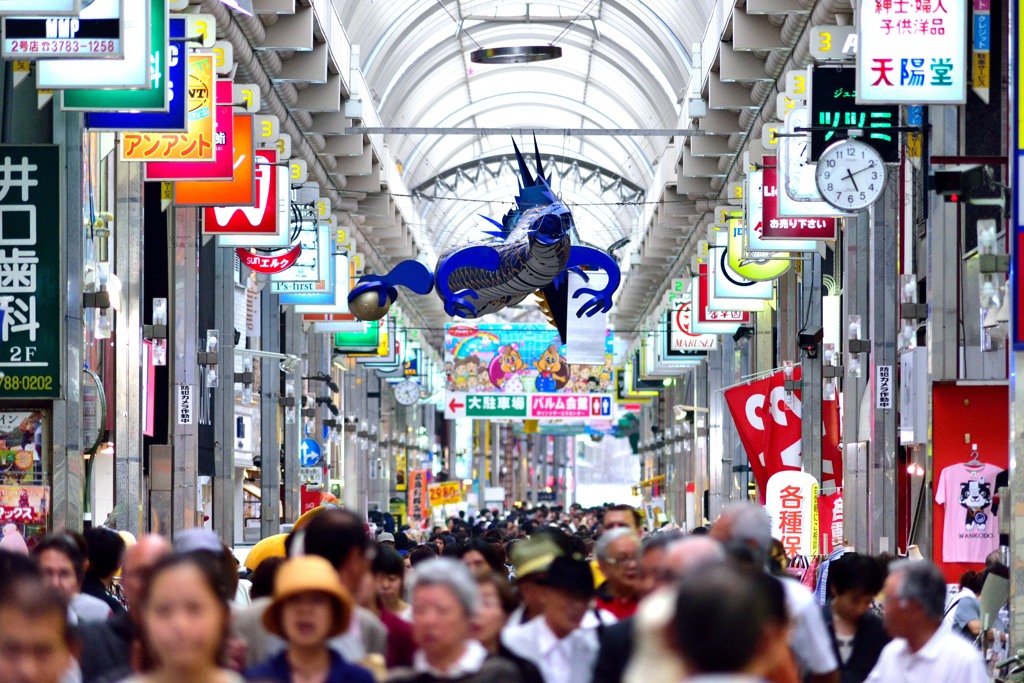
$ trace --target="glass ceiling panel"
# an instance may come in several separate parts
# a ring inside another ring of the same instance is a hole
[[[526,128],[530,127],[636,129],[673,127],[678,117],[678,99],[685,90],[690,71],[689,47],[702,38],[713,0],[545,0],[537,3],[500,0],[334,0],[351,41],[361,46],[361,64],[385,126]],[[387,141],[409,187],[417,187],[477,159],[512,153],[510,141],[505,135],[414,136],[388,135]],[[540,140],[542,152],[581,159],[644,189],[650,184],[654,167],[668,143],[668,138],[612,136],[544,136]],[[588,184],[560,189],[565,197],[580,204],[574,211],[579,226],[589,225],[598,238],[589,240],[604,246],[633,231],[640,208],[589,206],[609,202],[615,191]],[[485,203],[432,201],[421,217],[420,236],[437,247],[451,235],[471,232]],[[533,64],[499,66],[472,64],[468,54],[479,46],[544,45],[554,42],[563,49],[562,59]],[[460,199],[510,200],[516,189],[514,176],[459,185]]]

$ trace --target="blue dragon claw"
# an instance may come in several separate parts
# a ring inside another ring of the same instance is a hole
[[[471,289],[465,289],[454,293],[451,297],[445,300],[445,310],[446,314],[453,317],[470,318],[475,317],[476,313],[476,308],[473,304],[469,302],[469,299],[477,299],[479,295]]]
[[[608,312],[612,306],[611,294],[593,289],[580,289],[575,293],[573,298],[578,298],[582,296],[591,296],[590,300],[583,304],[577,312],[577,317],[592,317],[599,312]]]

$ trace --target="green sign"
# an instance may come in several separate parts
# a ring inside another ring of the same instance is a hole
[[[150,88],[140,90],[122,90],[100,89],[62,90],[62,108],[66,110],[109,111],[121,111],[126,110],[160,112],[167,112],[170,103],[169,78],[169,67],[166,57],[168,50],[168,21],[167,0],[150,0],[150,47]]]
[[[61,288],[55,284],[62,281],[60,269],[61,165],[59,146],[53,145],[23,146],[1,145],[0,150],[0,399],[21,398],[59,398],[61,370]]]
[[[466,418],[515,418],[524,419],[528,416],[526,396],[521,395],[487,394],[480,395],[471,394],[466,397]]]
[[[334,347],[338,350],[344,352],[371,352],[376,351],[380,344],[379,334],[380,330],[379,321],[373,321],[364,324],[364,329],[360,332],[341,332],[335,333]]]

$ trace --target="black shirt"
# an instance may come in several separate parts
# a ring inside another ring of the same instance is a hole
[[[882,650],[890,639],[885,629],[881,618],[870,611],[864,614],[858,622],[852,650],[849,659],[844,663],[840,657],[830,605],[826,604],[823,608],[823,616],[827,626],[841,676],[841,683],[861,683],[865,681],[877,662]]]

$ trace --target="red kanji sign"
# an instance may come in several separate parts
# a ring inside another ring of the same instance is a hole
[[[266,254],[254,253],[246,249],[238,248],[236,252],[241,260],[242,264],[254,271],[265,274],[280,273],[293,266],[302,250],[302,245],[297,245],[290,250],[282,253],[272,254]]]

